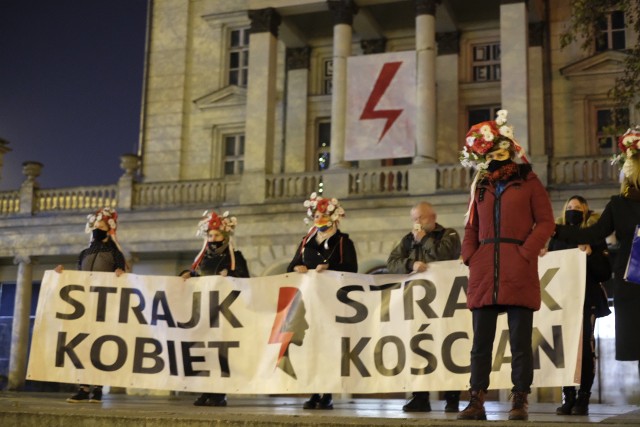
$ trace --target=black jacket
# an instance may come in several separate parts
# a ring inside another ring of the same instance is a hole
[[[287,269],[291,273],[296,265],[304,265],[309,269],[314,269],[320,264],[329,264],[328,270],[351,272],[357,272],[358,268],[356,253],[354,245],[348,235],[337,230],[328,240],[326,249],[323,242],[318,244],[314,235],[308,237],[306,241],[303,240],[297,248],[296,253]]]

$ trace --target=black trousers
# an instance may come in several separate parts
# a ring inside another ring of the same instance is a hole
[[[472,390],[487,390],[489,386],[492,363],[492,353],[498,315],[502,312],[506,312],[509,331],[509,340],[512,358],[511,363],[511,377],[513,385],[512,391],[529,393],[533,378],[532,326],[533,322],[533,309],[517,306],[501,306],[497,305],[484,307],[472,310],[473,328],[474,333],[471,354],[471,373],[470,386]]]
[[[585,309],[583,315],[582,346],[582,354],[581,375],[580,390],[586,392],[590,392],[595,378],[595,340],[594,333],[595,321],[596,319],[592,309]]]

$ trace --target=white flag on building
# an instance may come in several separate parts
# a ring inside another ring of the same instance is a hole
[[[389,53],[357,56],[347,58],[347,109],[345,151],[345,160],[357,160],[411,157],[415,155],[416,74],[416,66],[415,51]]]

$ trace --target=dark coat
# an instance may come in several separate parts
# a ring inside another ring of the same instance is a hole
[[[228,248],[220,254],[215,254],[214,252],[207,248],[205,254],[197,268],[196,275],[201,276],[219,275],[221,271],[226,269],[229,277],[249,278],[248,266],[245,259],[240,251],[234,250],[235,266],[234,270],[231,269],[231,260],[230,253]]]
[[[590,316],[591,312],[595,313],[597,318],[610,314],[608,307],[608,302],[600,283],[611,279],[611,270],[606,241],[603,239],[591,245],[591,253],[587,257],[585,292],[585,296],[583,310],[584,315]],[[562,250],[576,248],[576,244],[569,243],[561,241],[554,237],[549,243],[548,247],[549,251]],[[595,224],[599,218],[599,214],[590,213],[586,221],[587,226]],[[560,218],[557,223],[562,223]]]
[[[454,229],[441,227],[441,225],[436,223],[434,230],[424,236],[420,242],[415,241],[413,233],[411,232],[404,236],[400,242],[392,251],[387,260],[387,268],[389,273],[400,274],[410,273],[413,269],[413,263],[416,261],[428,262],[459,259],[461,247],[460,237]]]
[[[462,258],[464,263],[469,266],[469,280],[467,294],[467,306],[471,309],[494,305],[516,305],[538,310],[541,303],[540,284],[538,274],[538,255],[553,232],[554,226],[553,212],[547,192],[529,165],[518,165],[518,172],[509,179],[501,194],[497,196],[496,185],[486,180],[479,182],[474,195],[474,202],[469,220],[466,226],[462,247]]]
[[[605,238],[614,232],[620,247],[613,266],[614,276],[614,293],[616,352],[616,359],[624,361],[640,360],[640,342],[636,328],[640,323],[640,285],[628,282],[623,279],[631,247],[636,225],[640,224],[640,199],[636,200],[618,195],[612,197],[606,206],[599,220],[593,226],[580,229],[568,226],[557,226],[555,238],[577,244],[593,243]]]
[[[83,250],[78,257],[78,270],[83,271],[115,272],[118,268],[125,271],[126,266],[124,256],[110,237],[106,242],[95,240],[91,242],[89,247]]]
[[[309,269],[314,269],[320,264],[329,264],[328,270],[351,272],[357,272],[358,266],[356,253],[354,245],[348,235],[337,230],[336,233],[329,238],[327,244],[328,249],[325,248],[323,243],[318,244],[315,238],[315,233],[302,241],[298,247],[296,253],[287,269],[291,273],[296,265],[304,265]]]

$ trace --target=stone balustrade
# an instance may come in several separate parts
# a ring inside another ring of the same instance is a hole
[[[165,207],[189,205],[209,205],[226,201],[227,187],[227,183],[223,180],[204,180],[202,181],[190,181],[168,182],[145,183],[133,185],[132,203],[131,206],[136,208]]]
[[[67,211],[74,211],[78,210],[89,211],[95,210],[107,206],[115,208],[117,204],[117,189],[116,185],[110,185],[108,186],[80,187],[57,189],[38,189],[34,190],[33,207],[32,212]]]
[[[19,191],[7,191],[3,192],[0,192],[0,216],[6,216],[15,214],[20,211],[20,195]]]
[[[6,217],[23,214],[58,211],[89,211],[105,206],[118,207],[122,209],[192,206],[209,206],[225,203],[237,203],[238,193],[242,191],[239,179],[225,179],[171,182],[136,183],[129,172],[126,176],[132,180],[128,187],[121,182],[117,185],[52,189],[41,189],[37,186],[23,185],[20,190],[0,192],[0,216]],[[399,196],[418,194],[411,191],[409,184],[412,178],[418,189],[434,188],[436,193],[460,193],[468,191],[474,172],[457,165],[424,165],[390,166],[362,169],[347,169],[342,171],[277,174],[265,175],[265,201],[273,202],[302,200],[315,191],[321,191],[330,178],[343,177],[330,182],[341,184],[331,189],[331,194],[357,198],[364,196],[381,195]],[[550,159],[549,187],[617,186],[620,169],[618,165],[611,165],[609,156],[558,158]],[[431,177],[437,182],[430,186],[422,184],[426,176]],[[422,194],[429,195],[434,190],[420,190]],[[28,177],[29,182],[33,182],[33,177]]]
[[[399,166],[397,167],[385,167],[355,170],[349,173],[349,187],[348,194],[353,196],[360,195],[371,195],[382,194],[399,195],[408,194],[409,190],[408,186],[411,166]]]
[[[611,156],[599,156],[595,157],[555,158],[551,159],[551,170],[550,185],[564,186],[565,185],[604,185],[617,184],[619,180],[620,168],[618,165],[611,165]]]
[[[305,198],[314,191],[318,191],[322,186],[323,180],[322,172],[314,172],[310,173],[271,174],[266,176],[266,200],[281,200]]]

